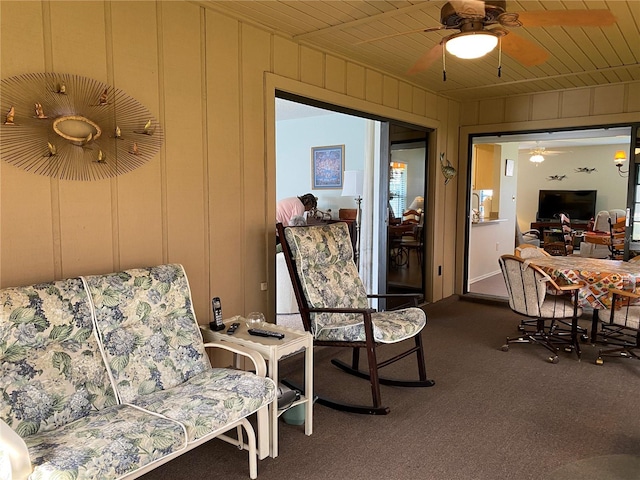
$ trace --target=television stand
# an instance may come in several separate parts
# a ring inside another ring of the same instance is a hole
[[[550,221],[537,221],[531,223],[531,229],[539,230],[541,239],[541,245],[544,245],[545,240],[551,236],[555,236],[553,230],[559,231],[560,237],[562,236],[562,226],[559,219],[555,219]],[[586,230],[589,220],[574,220],[572,219],[570,223],[572,228],[575,230]]]

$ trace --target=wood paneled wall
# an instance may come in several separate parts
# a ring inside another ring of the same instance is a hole
[[[165,128],[165,141],[158,155],[139,169],[113,179],[88,182],[62,181],[32,174],[0,161],[0,286],[20,285],[83,274],[104,273],[133,267],[172,262],[183,263],[188,273],[199,321],[204,324],[210,318],[210,296],[221,296],[225,316],[274,308],[272,240],[275,214],[275,185],[273,97],[276,88],[303,94],[350,108],[438,129],[432,140],[431,179],[429,200],[431,287],[426,296],[434,301],[454,293],[455,181],[444,187],[436,152],[445,151],[452,162],[457,163],[459,104],[359,64],[304,46],[195,3],[155,1],[81,1],[32,2],[0,1],[0,70],[3,78],[30,72],[61,72],[86,76],[111,84],[138,100],[149,109]],[[266,291],[260,290],[263,282],[269,283]],[[436,275],[440,264],[444,275]]]

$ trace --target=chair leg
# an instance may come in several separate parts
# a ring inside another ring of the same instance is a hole
[[[367,356],[369,365],[369,372],[373,403],[374,408],[379,408],[382,404],[381,400],[380,383],[378,375],[378,368],[375,349],[375,346],[372,341],[366,348],[367,352]]]
[[[633,351],[633,349],[638,347],[632,346],[621,346],[621,347],[603,350],[604,349],[600,349],[596,361],[595,360],[596,365],[603,365],[604,361],[602,357],[606,356],[613,357],[631,358],[640,359],[640,356]]]
[[[558,349],[557,345],[564,345],[571,349],[575,348],[580,359],[580,348],[575,333],[568,339],[553,334],[556,325],[552,322],[550,326],[546,327],[544,319],[540,318],[536,320],[536,332],[523,332],[523,335],[514,338],[510,337],[506,337],[506,343],[500,348],[504,351],[509,351],[509,343],[531,343],[540,345],[551,352],[552,356],[548,357],[549,362],[556,364],[559,360],[557,353]]]
[[[352,356],[352,367],[355,371],[359,369],[360,349],[359,347],[353,347]]]
[[[378,383],[384,385],[406,387],[428,387],[433,386],[436,382],[427,378],[425,363],[425,359],[421,336],[419,334],[414,337],[416,346],[408,350],[391,358],[377,364],[377,370],[411,354],[416,352],[418,363],[419,380],[404,380],[392,379],[378,376]],[[355,369],[338,359],[332,359],[331,362],[336,366],[346,372],[358,377],[371,381],[371,376],[365,372]]]
[[[419,333],[415,336],[416,352],[418,364],[419,377],[420,381],[426,381],[427,379],[424,353],[421,334]]]

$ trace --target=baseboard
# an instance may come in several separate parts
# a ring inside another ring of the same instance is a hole
[[[486,274],[469,280],[469,285],[501,273],[501,272],[498,268],[498,270]]]

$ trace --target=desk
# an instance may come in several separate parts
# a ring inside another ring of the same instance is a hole
[[[580,306],[593,308],[594,312],[592,324],[591,339],[594,343],[597,330],[597,310],[611,308],[611,298],[608,291],[613,288],[630,291],[640,292],[640,263],[590,258],[569,255],[560,257],[539,257],[528,259],[530,263],[539,267],[560,285],[582,282],[586,285],[578,291],[578,301]]]
[[[226,342],[237,344],[257,352],[267,361],[268,375],[277,385],[279,380],[278,367],[278,362],[282,358],[303,350],[305,354],[305,394],[290,406],[295,406],[301,404],[305,404],[305,435],[312,435],[313,389],[313,338],[310,333],[272,324],[265,325],[264,329],[285,333],[285,337],[281,340],[275,338],[261,337],[249,335],[244,319],[240,317],[225,320],[225,328],[235,321],[241,324],[233,335],[226,334],[226,329],[221,331],[213,331],[201,324],[200,328],[205,341]],[[278,401],[276,397],[269,407],[270,429],[270,455],[274,458],[278,456],[278,417],[286,410],[278,410]],[[267,457],[265,452],[260,452],[260,459]]]

